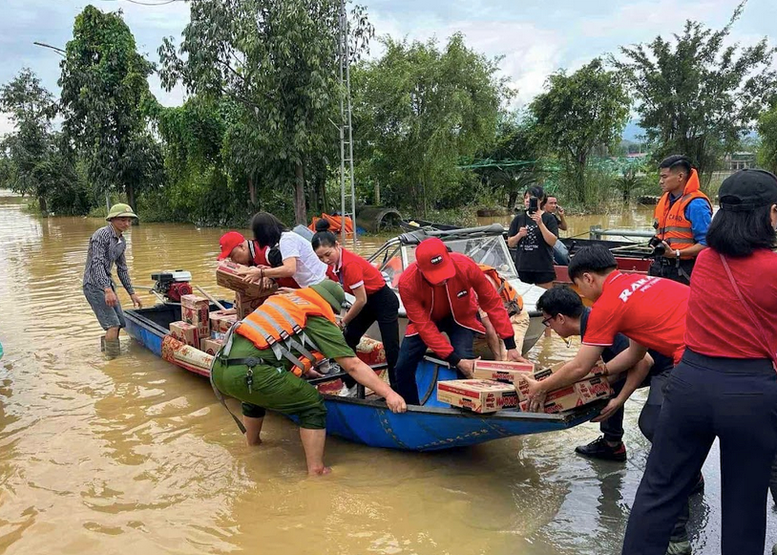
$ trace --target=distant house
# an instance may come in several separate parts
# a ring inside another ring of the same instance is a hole
[[[749,152],[735,152],[726,155],[723,160],[723,166],[725,170],[730,171],[738,171],[738,170],[751,168],[756,166],[756,157],[755,153]]]

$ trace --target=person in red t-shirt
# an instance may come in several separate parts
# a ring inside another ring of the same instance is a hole
[[[400,346],[398,321],[399,301],[396,295],[387,284],[381,273],[366,260],[342,247],[333,233],[328,230],[328,222],[322,220],[317,223],[317,232],[310,241],[317,256],[331,269],[346,293],[352,294],[356,299],[342,319],[346,343],[354,350],[370,326],[377,321],[386,356],[390,382],[392,387],[396,387],[395,368]],[[346,386],[351,386],[346,380]],[[321,227],[322,222],[327,226]]]
[[[485,334],[485,329],[478,319],[478,304],[488,315],[491,323],[507,349],[507,360],[525,362],[516,347],[513,328],[501,298],[478,265],[471,258],[459,253],[449,253],[444,243],[439,238],[429,238],[418,244],[415,253],[416,260],[403,273],[399,282],[399,291],[409,322],[396,365],[398,389],[408,404],[420,404],[415,372],[428,348],[467,377],[471,377],[474,367],[473,344],[475,333]]]
[[[249,241],[241,234],[235,231],[231,231],[223,234],[219,241],[220,251],[219,260],[229,259],[236,263],[248,266],[264,267],[268,268],[272,267],[267,257],[268,247],[260,247],[256,241]],[[274,278],[279,287],[298,289],[299,287],[298,283],[291,277]],[[269,288],[270,278],[266,278]]]
[[[699,253],[691,279],[685,338],[687,349],[670,377],[646,471],[632,507],[624,541],[623,554],[662,555],[666,552],[672,524],[717,436],[721,447],[722,555],[764,554],[766,522],[766,501],[772,461],[777,450],[777,279],[777,255],[772,251],[777,243],[777,176],[761,170],[742,170],[725,179],[719,190],[720,211],[714,216],[706,237],[709,248]]]

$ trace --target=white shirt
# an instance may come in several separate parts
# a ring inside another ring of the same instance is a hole
[[[292,258],[297,258],[297,266],[293,277],[302,289],[303,288],[320,283],[326,279],[328,279],[326,274],[327,266],[319,260],[314,251],[310,242],[294,232],[282,232],[279,247],[283,261]]]

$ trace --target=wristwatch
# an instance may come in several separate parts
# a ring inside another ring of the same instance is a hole
[[[676,251],[675,249],[676,258],[679,259],[680,259],[680,251],[678,248]]]

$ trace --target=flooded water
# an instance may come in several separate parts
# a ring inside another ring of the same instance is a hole
[[[132,551],[146,554],[283,553],[350,554],[616,554],[649,447],[637,429],[636,418],[645,395],[641,391],[627,406],[626,439],[630,454],[627,464],[590,462],[572,454],[573,446],[596,438],[598,426],[589,424],[561,433],[503,440],[471,448],[432,454],[416,454],[373,449],[329,438],[326,458],[335,471],[326,478],[307,479],[296,428],[283,418],[268,415],[262,447],[248,448],[226,412],[216,403],[208,381],[157,359],[124,337],[124,356],[108,362],[98,350],[101,331],[80,291],[88,238],[104,221],[82,218],[38,218],[23,211],[21,199],[0,191],[0,338],[6,354],[0,365],[0,554],[76,553],[105,555]],[[181,268],[191,271],[195,282],[215,294],[227,294],[215,286],[214,273],[220,229],[198,229],[188,225],[144,224],[130,231],[128,261],[135,286],[150,285],[150,274],[155,270]],[[705,467],[708,492],[694,502],[692,526],[697,553],[719,553],[717,525],[720,519],[716,449]],[[621,216],[573,218],[570,234],[584,233],[595,222],[607,227],[647,226],[650,211],[643,210]],[[575,352],[556,338],[544,338],[531,355],[546,362],[570,358]],[[775,517],[770,515],[770,544],[777,539]],[[380,240],[368,240],[359,247],[368,252]],[[155,301],[149,293],[140,294],[149,305]],[[120,297],[125,307],[129,300],[122,289]]]

